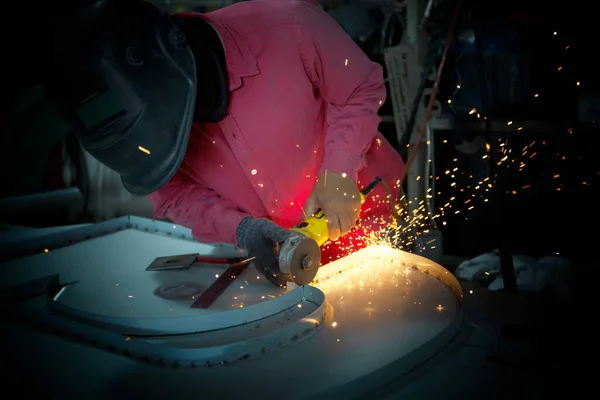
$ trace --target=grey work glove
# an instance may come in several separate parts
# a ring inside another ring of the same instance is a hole
[[[247,251],[249,257],[255,257],[254,264],[257,269],[271,282],[279,286],[286,282],[281,279],[278,258],[279,243],[284,241],[291,235],[288,230],[277,225],[269,219],[261,218],[245,217],[238,226],[236,233],[236,238],[239,246]]]

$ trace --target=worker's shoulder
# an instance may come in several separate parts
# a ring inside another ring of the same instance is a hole
[[[275,28],[290,25],[297,25],[301,23],[302,19],[300,15],[311,9],[320,7],[316,0],[254,0],[239,2],[211,13],[211,17],[241,34],[250,34],[259,31],[269,30]]]

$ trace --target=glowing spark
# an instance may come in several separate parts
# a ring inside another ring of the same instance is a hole
[[[138,149],[143,152],[149,155],[151,154],[150,150],[147,149],[141,146],[138,146]]]

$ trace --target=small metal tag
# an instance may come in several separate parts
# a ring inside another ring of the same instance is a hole
[[[184,255],[178,255],[172,256],[158,257],[145,269],[148,271],[155,271],[175,269],[179,269],[188,268],[192,266],[196,261],[199,255],[197,254],[188,254]]]

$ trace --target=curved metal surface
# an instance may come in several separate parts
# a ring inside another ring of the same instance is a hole
[[[463,297],[462,287],[454,275],[438,264],[424,257],[389,247],[384,245],[371,246],[365,251],[357,252],[346,258],[343,263],[335,262],[327,265],[320,269],[313,286],[328,290],[327,294],[331,296],[331,290],[339,290],[341,286],[340,282],[346,282],[352,285],[360,284],[361,278],[356,281],[357,277],[369,276],[371,280],[382,280],[377,277],[390,272],[390,268],[394,269],[395,273],[403,276],[409,273],[411,269],[415,269],[438,280],[448,287],[455,295],[458,301],[462,303]],[[373,268],[373,262],[383,266],[383,268]]]
[[[408,372],[443,348],[458,330],[462,320],[461,303],[462,291],[456,279],[442,267],[422,257],[382,246],[371,246],[321,268],[314,286],[325,294],[325,303],[319,306],[307,301],[257,322],[194,335],[127,338],[74,320],[56,321],[57,316],[46,313],[37,317],[72,332],[79,330],[81,337],[96,335],[98,345],[112,347],[138,358],[148,357],[169,366],[176,361],[181,365],[196,366],[203,359],[210,359],[206,365],[215,367],[196,370],[157,368],[140,364],[102,352],[91,353],[68,342],[53,345],[57,352],[69,353],[69,360],[94,374],[93,379],[87,378],[86,388],[102,397],[118,394],[122,396],[172,396],[174,384],[180,396],[197,395],[200,386],[204,398],[235,398],[245,396],[267,398],[304,398],[318,396],[330,398],[355,398]],[[248,281],[243,285],[230,287],[213,310],[189,310],[187,302],[156,300],[156,315],[166,319],[170,316],[185,317],[191,312],[226,313],[242,305],[246,307],[274,297],[291,298],[302,290],[314,290],[307,286],[284,294],[271,284],[263,287],[257,282]],[[78,259],[42,258],[58,252],[40,253],[35,273],[30,271],[30,257],[0,265],[0,281],[18,283],[22,271],[31,279],[59,271],[64,282],[75,281],[85,260],[103,255],[105,251],[80,253]],[[114,287],[115,281],[137,283],[124,293],[139,290],[133,299],[151,299],[156,288],[177,276],[176,280],[190,282],[191,275],[170,275],[142,285],[130,264],[117,262],[104,276]],[[160,241],[151,242],[153,250],[165,255],[198,251],[184,250],[177,240],[160,235]],[[54,374],[56,360],[46,360],[41,352],[35,362],[41,373]],[[146,309],[134,303],[116,313],[121,316],[145,314]],[[87,293],[86,311],[101,309],[91,303],[101,292]],[[144,267],[157,255],[140,252],[140,268]],[[109,337],[120,342],[120,346],[103,344]],[[83,288],[84,279],[60,296],[78,287]],[[287,323],[286,313],[291,313],[294,323]],[[78,379],[78,370],[65,379]],[[308,314],[298,314],[303,307],[310,308]],[[111,251],[124,251],[117,243]],[[298,373],[306,383],[298,386]],[[123,247],[136,251],[130,242]],[[96,367],[111,363],[111,368]],[[26,311],[20,310],[15,314],[26,315]],[[83,301],[84,291],[77,296]],[[51,340],[42,335],[38,340]],[[170,310],[165,304],[173,304]]]
[[[237,361],[247,360],[253,357],[264,356],[275,350],[280,350],[288,345],[301,342],[319,330],[326,315],[324,304],[320,305],[304,300],[301,304],[306,311],[298,311],[298,305],[273,316],[261,320],[260,324],[246,324],[226,329],[198,334],[139,338],[132,336],[126,336],[100,328],[73,318],[61,318],[47,312],[41,307],[25,307],[21,305],[0,305],[0,310],[4,314],[12,315],[15,320],[33,319],[38,329],[60,335],[118,355],[123,355],[145,363],[165,366],[194,368],[199,366],[210,367],[216,365],[230,365]],[[57,371],[51,370],[47,375],[59,380],[62,376],[53,376]],[[97,363],[88,368],[92,370],[97,367]]]
[[[309,302],[319,307],[324,303],[324,295],[320,290],[313,288],[309,291],[304,290],[304,287],[300,287],[295,290],[269,300],[246,307],[236,308],[228,311],[205,313],[200,312],[196,315],[159,317],[155,318],[117,317],[85,311],[76,306],[63,303],[60,299],[75,285],[67,287],[67,291],[62,291],[60,295],[49,299],[47,306],[50,312],[63,315],[74,319],[124,335],[139,336],[184,335],[221,330],[248,324],[280,314],[305,302]],[[101,297],[95,301],[102,302]]]

